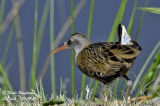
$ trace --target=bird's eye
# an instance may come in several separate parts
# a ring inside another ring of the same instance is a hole
[[[68,40],[67,45],[71,45],[72,44],[72,40]]]

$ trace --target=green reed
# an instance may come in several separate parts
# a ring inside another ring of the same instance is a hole
[[[4,53],[2,60],[2,65],[4,65],[6,61],[7,56],[10,46],[13,35],[14,29],[15,28],[14,23],[12,23],[11,28],[7,42]]]
[[[133,88],[131,92],[132,94],[135,88],[136,90],[136,87],[138,84],[142,75],[149,63],[153,57],[156,51],[159,49],[160,45],[160,41],[159,41],[148,57],[141,70],[140,71],[140,72],[137,77],[134,83]],[[142,90],[146,84],[147,80],[146,82],[147,78],[146,80],[147,77],[147,74],[145,74],[146,76],[144,79],[144,82],[140,85],[143,86],[142,88],[141,86],[137,93],[136,95],[139,96],[139,95]],[[149,71],[148,71],[149,73],[151,72]],[[154,64],[154,63],[153,62],[153,64]],[[151,71],[152,71],[152,70],[151,69]]]
[[[160,14],[160,7],[139,7],[138,9],[143,11],[152,13],[156,14]]]
[[[4,12],[5,6],[5,1],[7,0],[1,0],[0,11],[0,48],[1,46],[1,41],[2,35],[1,30],[2,30],[1,26],[3,21]]]
[[[72,90],[72,97],[76,96],[75,95],[75,71],[74,73],[75,69],[74,71],[75,67],[74,64],[75,66],[74,52],[72,49],[71,56],[71,76],[72,80],[71,78],[72,82],[72,86],[71,84]],[[71,0],[71,34],[75,33],[74,32],[74,14],[73,13],[74,9],[73,0]]]
[[[141,29],[142,24],[145,13],[146,12],[143,12],[141,17],[140,21],[136,35],[136,40],[135,38],[136,42],[138,39],[139,33]],[[147,7],[149,0],[146,0],[145,7]]]
[[[38,62],[41,47],[42,42],[44,35],[44,33],[46,25],[47,19],[49,15],[49,11],[51,6],[50,7],[51,3],[49,3],[53,0],[46,0],[46,3],[43,10],[42,14],[41,18],[42,16],[39,27],[38,31],[37,35],[38,33],[37,38],[37,48],[36,46],[37,50],[37,60]],[[54,31],[53,27],[52,30]],[[50,13],[52,11],[51,9]]]
[[[41,95],[44,102],[48,101],[47,100],[44,92],[43,85],[41,79],[40,80],[40,95]]]
[[[54,41],[54,0],[50,0],[50,50],[53,50],[54,46],[53,47]],[[55,95],[56,94],[55,87],[55,67],[54,58],[54,54],[50,56],[51,66],[51,79],[52,93],[53,94]]]
[[[119,20],[122,20],[123,16],[123,15],[127,1],[128,0],[122,0],[121,4],[116,17],[114,21],[114,22],[110,35],[108,39],[109,42],[113,41],[115,37],[115,32],[116,34],[118,24],[122,21]]]
[[[37,38],[36,45],[36,62],[37,60],[35,68],[37,66],[40,52],[42,41],[44,39],[42,39],[44,35],[45,26],[46,26],[47,19],[49,12],[50,5],[49,7],[50,3],[50,2],[51,1],[47,0],[43,10],[42,17],[40,23],[40,24],[37,35],[36,40]],[[31,88],[31,85],[32,81],[31,83],[32,77],[31,79],[32,75],[32,70],[31,73],[29,84],[29,88]],[[33,64],[31,64],[31,70],[33,68]]]
[[[19,70],[20,74],[20,90],[25,91],[26,87],[26,83],[25,72],[25,68],[24,53],[23,46],[22,35],[20,21],[19,15],[17,13],[17,17],[16,15],[14,23],[15,25],[15,29],[17,42],[18,54],[19,64],[19,68],[20,72]]]
[[[0,74],[1,72],[4,78],[4,82],[7,86],[7,88],[11,91],[13,91],[12,85],[11,84],[6,73],[5,72],[2,64],[0,64]],[[7,90],[6,89],[6,91],[7,91]],[[14,96],[14,95],[13,94],[13,96]]]
[[[139,89],[139,91],[138,91],[136,96],[138,97],[139,96],[141,91],[147,87],[145,87],[147,83],[148,85],[147,89],[148,87],[148,89],[145,90],[144,94],[148,95],[150,92],[154,92],[152,85],[155,81],[156,77],[159,77],[157,76],[159,72],[159,70],[157,68],[160,62],[160,49],[156,55],[155,54],[154,60],[149,69],[148,68],[148,72],[145,74],[143,80],[142,78],[143,81]],[[151,84],[148,84],[149,83]]]
[[[93,14],[94,4],[95,0],[92,0],[91,2],[90,13],[89,17],[88,30],[87,35],[89,39],[90,37],[91,32],[92,20]],[[81,91],[81,97],[79,98],[83,99],[85,86],[86,75],[84,73],[82,77]],[[94,80],[92,78],[90,81],[90,83]],[[96,84],[97,87],[96,88],[99,86]],[[90,84],[90,85],[91,85],[92,84]]]
[[[34,29],[33,43],[33,58],[32,62],[33,60],[32,73],[32,89],[35,90],[35,86],[36,72],[36,59],[37,61],[36,56],[37,50],[36,49],[37,45],[36,47],[37,43],[37,30],[38,16],[38,0],[35,0],[35,16]]]

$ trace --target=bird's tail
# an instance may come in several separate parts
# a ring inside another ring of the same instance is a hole
[[[121,40],[122,30],[122,26],[121,28],[122,24],[119,24],[117,29],[118,37],[119,42],[118,40],[119,44],[121,44]]]
[[[124,45],[130,45],[134,48],[140,52],[141,51],[142,51],[141,45],[140,47],[139,44],[135,41],[131,41],[130,34],[129,36],[124,25],[120,23],[118,26],[117,31],[118,32],[119,44]]]
[[[127,32],[127,31],[124,25],[123,24],[119,24],[118,26],[117,33],[118,31],[119,44],[124,45],[132,45],[131,40],[130,34],[129,36]]]
[[[141,45],[140,47],[139,44],[135,41],[131,41],[132,43],[132,47],[138,50],[138,51],[142,51]]]

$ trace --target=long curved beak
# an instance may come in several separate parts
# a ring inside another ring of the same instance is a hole
[[[64,44],[60,46],[56,49],[50,52],[48,55],[51,55],[57,52],[62,50],[67,49],[67,45]]]

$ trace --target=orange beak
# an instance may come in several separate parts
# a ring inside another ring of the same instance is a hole
[[[50,52],[48,55],[51,55],[57,52],[62,50],[67,49],[67,45],[63,44],[64,45],[60,46],[56,49]]]

